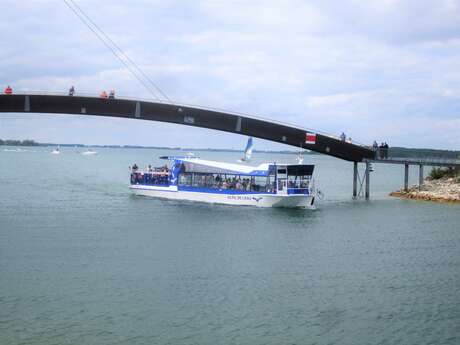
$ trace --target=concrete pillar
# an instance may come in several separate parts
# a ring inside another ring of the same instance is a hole
[[[419,187],[421,187],[422,186],[424,181],[423,166],[421,163],[419,166]]]
[[[408,189],[409,172],[409,164],[405,164],[405,168],[404,183],[404,190],[407,191]]]
[[[365,198],[368,199],[369,199],[370,193],[370,162],[366,160],[365,180]]]
[[[357,196],[358,172],[358,162],[354,162],[353,165],[353,198],[356,198]]]

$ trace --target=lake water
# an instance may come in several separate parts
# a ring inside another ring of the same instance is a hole
[[[305,162],[316,163],[316,182],[326,197],[313,210],[264,209],[175,202],[132,196],[128,189],[129,165],[160,164],[156,157],[177,152],[145,149],[99,149],[97,156],[82,156],[73,148],[62,148],[60,156],[50,154],[51,148],[28,148],[28,152],[0,152],[0,344],[418,344],[460,344],[460,206],[388,198],[388,193],[401,187],[404,167],[379,165],[371,175],[371,200],[351,200],[352,164],[328,157],[316,155],[306,156]],[[294,162],[295,155],[255,153],[255,164],[262,161]],[[240,153],[199,152],[200,157],[235,162]],[[418,170],[411,169],[411,182],[416,183]]]

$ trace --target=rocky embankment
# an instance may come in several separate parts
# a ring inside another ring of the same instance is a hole
[[[445,178],[433,180],[426,179],[423,186],[420,189],[419,186],[411,186],[408,191],[400,190],[389,194],[392,196],[410,199],[424,200],[428,201],[460,203],[460,178]]]

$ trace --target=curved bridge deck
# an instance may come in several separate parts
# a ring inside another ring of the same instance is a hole
[[[374,152],[369,148],[350,143],[344,142],[332,137],[316,133],[316,142],[312,144],[306,143],[306,133],[315,133],[301,128],[285,125],[275,122],[231,113],[169,103],[153,102],[117,98],[113,99],[103,99],[96,97],[49,95],[12,94],[14,95],[0,95],[0,112],[7,113],[44,113],[101,116],[137,119],[173,123],[224,131],[259,138],[302,148],[340,158],[348,161],[361,162],[365,159],[374,159]]]

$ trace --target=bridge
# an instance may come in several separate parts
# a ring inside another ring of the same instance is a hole
[[[405,166],[404,173],[404,190],[407,191],[409,187],[409,168],[411,164],[419,167],[419,176],[418,187],[422,186],[424,181],[424,166],[441,167],[460,167],[460,160],[456,159],[450,159],[430,157],[424,158],[406,158],[390,157],[383,159],[377,158],[373,160],[365,160],[366,166],[365,175],[366,185],[365,194],[366,198],[369,198],[370,179],[369,175],[371,170],[370,165],[371,163],[390,164],[397,164]],[[357,172],[357,165],[355,162],[353,192],[353,196],[356,197],[356,184],[355,180]]]
[[[423,184],[423,166],[427,165],[436,166],[460,166],[460,161],[456,160],[447,161],[438,159],[424,160],[405,159],[401,158],[379,159],[374,151],[366,146],[343,141],[337,138],[311,130],[274,121],[241,114],[179,104],[171,102],[147,101],[133,99],[92,97],[88,96],[74,96],[51,94],[23,94],[0,95],[0,113],[42,113],[113,117],[173,123],[222,131],[254,137],[309,150],[353,162],[354,169],[353,178],[353,196],[357,197],[358,177],[358,163],[365,163],[365,197],[369,198],[371,163],[405,164],[404,188],[408,189],[408,179],[409,165],[419,165],[419,185]]]
[[[33,94],[14,94],[12,95],[0,95],[0,112],[17,113],[44,113],[115,117],[165,122],[217,130],[259,138],[321,153],[349,161],[358,162],[374,158],[374,152],[367,147],[342,141],[333,137],[302,128],[260,118],[239,114],[166,102],[153,102],[130,99],[55,95]],[[306,140],[307,133],[312,134],[315,140]]]

